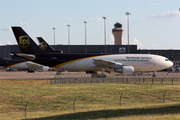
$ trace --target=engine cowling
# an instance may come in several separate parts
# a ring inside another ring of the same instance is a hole
[[[49,69],[49,67],[45,66],[39,66],[39,70],[44,71],[48,71]]]
[[[115,71],[115,72],[128,74],[132,74],[134,71],[134,67],[132,66],[122,66],[113,70]]]

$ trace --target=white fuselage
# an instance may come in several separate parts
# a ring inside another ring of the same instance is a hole
[[[29,61],[25,61],[27,62],[23,62],[12,65],[9,67],[7,68],[18,69],[32,69],[34,67],[30,67],[26,64],[29,63],[33,63]]]
[[[15,69],[38,69],[44,71],[48,71],[49,67],[43,66],[39,64],[29,61],[25,61],[27,62],[23,62],[17,63],[8,67],[8,68]]]
[[[129,66],[133,66],[134,67],[134,71],[156,71],[168,68],[172,66],[173,64],[172,62],[168,60],[168,58],[161,56],[157,55],[145,54],[116,54],[114,55],[106,55],[91,57],[77,60],[73,62],[68,62],[70,63],[64,64],[59,66],[59,69],[69,70],[80,71],[98,71],[102,69],[102,67],[98,67],[94,65],[93,60],[96,59],[100,59],[107,60],[122,64],[123,65]]]

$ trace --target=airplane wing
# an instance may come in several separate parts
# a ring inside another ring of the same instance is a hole
[[[103,59],[93,59],[93,63],[98,67],[105,67],[112,68],[113,69],[123,65],[123,64],[112,61]]]
[[[132,66],[122,65],[124,64],[120,63],[108,60],[102,59],[93,59],[93,63],[94,63],[96,67],[100,67],[105,69],[106,71],[111,72],[113,69],[114,71],[115,72],[121,73],[132,74],[134,71],[134,67]]]

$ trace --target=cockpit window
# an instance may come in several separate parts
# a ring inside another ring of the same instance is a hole
[[[165,61],[170,61],[167,59],[165,59]]]

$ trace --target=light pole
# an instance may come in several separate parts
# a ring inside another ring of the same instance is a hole
[[[87,53],[87,46],[86,33],[86,23],[88,22],[84,21],[85,25],[85,53]]]
[[[106,52],[106,21],[105,20],[108,18],[104,17],[103,16],[104,20],[104,36],[105,46],[105,54]]]
[[[4,54],[5,60],[6,58],[6,48]]]
[[[55,28],[53,28],[54,32],[54,50],[55,48]]]
[[[125,15],[127,15],[127,22],[128,34],[127,32],[128,36],[128,55],[129,53],[129,15],[131,15],[131,13],[127,12],[125,12]]]
[[[71,25],[67,24],[68,28],[68,48],[69,46],[68,50],[69,48],[69,54],[70,52],[70,26]]]

